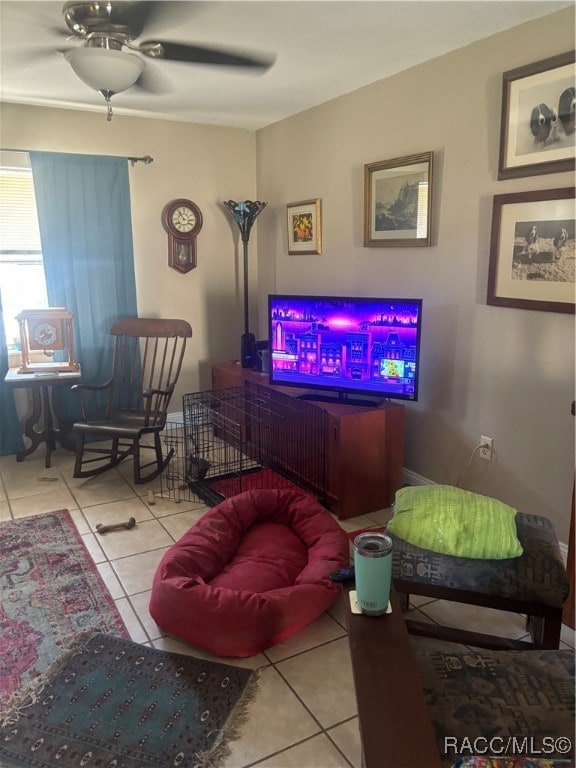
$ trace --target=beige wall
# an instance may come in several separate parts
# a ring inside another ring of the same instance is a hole
[[[475,458],[461,486],[494,495],[527,512],[546,515],[554,520],[561,540],[567,541],[574,462],[574,420],[569,411],[574,395],[574,316],[496,307],[485,305],[493,195],[573,185],[573,175],[566,173],[497,182],[502,72],[573,48],[574,13],[572,8],[495,36],[260,130],[257,135],[258,194],[270,205],[259,221],[260,296],[272,291],[419,297],[424,298],[421,395],[418,404],[407,404],[405,468],[435,482],[457,484],[482,433],[493,437],[496,457],[490,465]],[[433,246],[429,248],[363,248],[363,164],[433,150],[435,155]],[[288,255],[285,232],[285,203],[321,197],[323,214],[323,255]],[[263,300],[259,311],[262,333],[266,319]]]
[[[149,165],[137,164],[130,168],[130,181],[138,310],[141,315],[186,318],[193,325],[193,337],[187,350],[183,371],[171,408],[179,411],[182,393],[210,388],[210,362],[238,357],[243,323],[242,283],[242,252],[238,229],[221,205],[223,199],[256,199],[255,135],[252,131],[128,117],[115,114],[111,123],[106,122],[104,104],[101,113],[41,108],[3,104],[1,116],[2,148],[135,156],[151,155],[155,161]],[[180,197],[191,199],[199,205],[203,215],[203,227],[197,239],[198,267],[184,276],[167,266],[167,236],[161,224],[161,213],[167,202]],[[251,256],[252,286],[256,283],[256,234],[254,230]]]
[[[187,317],[195,330],[176,400],[182,392],[209,388],[209,363],[236,357],[242,326],[242,255],[234,225],[219,204],[225,199],[264,199],[270,204],[259,218],[250,242],[252,299],[252,329],[264,337],[266,296],[271,291],[423,296],[424,301],[421,400],[407,405],[405,466],[409,471],[436,482],[456,483],[466,468],[470,454],[482,433],[493,437],[496,456],[492,464],[474,461],[461,486],[497,496],[523,510],[551,517],[563,542],[567,540],[571,489],[574,470],[574,420],[569,414],[574,394],[574,318],[566,315],[485,306],[492,199],[494,194],[572,185],[571,173],[497,182],[497,169],[502,71],[569,50],[573,45],[574,12],[570,9],[493,37],[256,132],[117,116],[108,124],[104,114],[2,105],[2,147],[75,152],[154,156],[154,164],[130,169],[138,303],[140,314]],[[435,152],[434,244],[431,248],[372,249],[362,248],[363,164],[430,150]],[[166,236],[159,221],[163,205],[177,197],[190,197],[204,212],[197,269],[183,276],[167,267]],[[317,197],[323,199],[323,255],[288,257],[285,233],[285,203]]]

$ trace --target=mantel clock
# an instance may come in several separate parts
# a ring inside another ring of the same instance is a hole
[[[52,307],[47,309],[36,309],[22,310],[16,319],[19,321],[22,363],[17,373],[40,373],[77,372],[80,368],[79,364],[74,357],[72,319],[72,314],[65,308]],[[60,360],[51,359],[45,362],[31,361],[31,352],[43,352],[47,358],[53,358],[58,351]]]

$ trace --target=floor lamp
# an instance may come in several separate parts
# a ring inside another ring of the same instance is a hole
[[[255,335],[249,331],[249,307],[248,284],[248,244],[252,225],[259,214],[268,203],[257,201],[248,201],[239,202],[228,200],[224,204],[233,217],[240,230],[243,246],[244,292],[244,332],[241,338],[241,353],[240,357],[242,368],[253,368],[254,357]]]

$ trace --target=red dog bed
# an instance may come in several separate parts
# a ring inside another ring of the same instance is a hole
[[[347,564],[349,559],[349,543],[346,534],[314,497],[298,489],[247,491],[224,501],[205,514],[188,532],[165,553],[155,574],[150,604],[150,614],[162,629],[196,647],[205,649],[218,656],[244,657],[253,655],[283,640],[302,628],[326,610],[340,594],[341,587],[328,579],[329,572]]]

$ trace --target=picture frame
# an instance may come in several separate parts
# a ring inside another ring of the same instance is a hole
[[[487,295],[487,304],[505,307],[574,314],[575,308],[574,290],[575,286],[576,225],[574,204],[575,188],[569,187],[494,196]]]
[[[498,180],[575,170],[574,152],[576,147],[574,125],[574,112],[570,110],[573,103],[576,78],[575,51],[571,51],[503,73],[500,145]]]
[[[322,236],[321,199],[312,199],[287,204],[287,237],[289,254],[322,254]]]
[[[433,151],[372,163],[364,165],[364,247],[392,247],[431,246],[431,227],[433,167]]]

